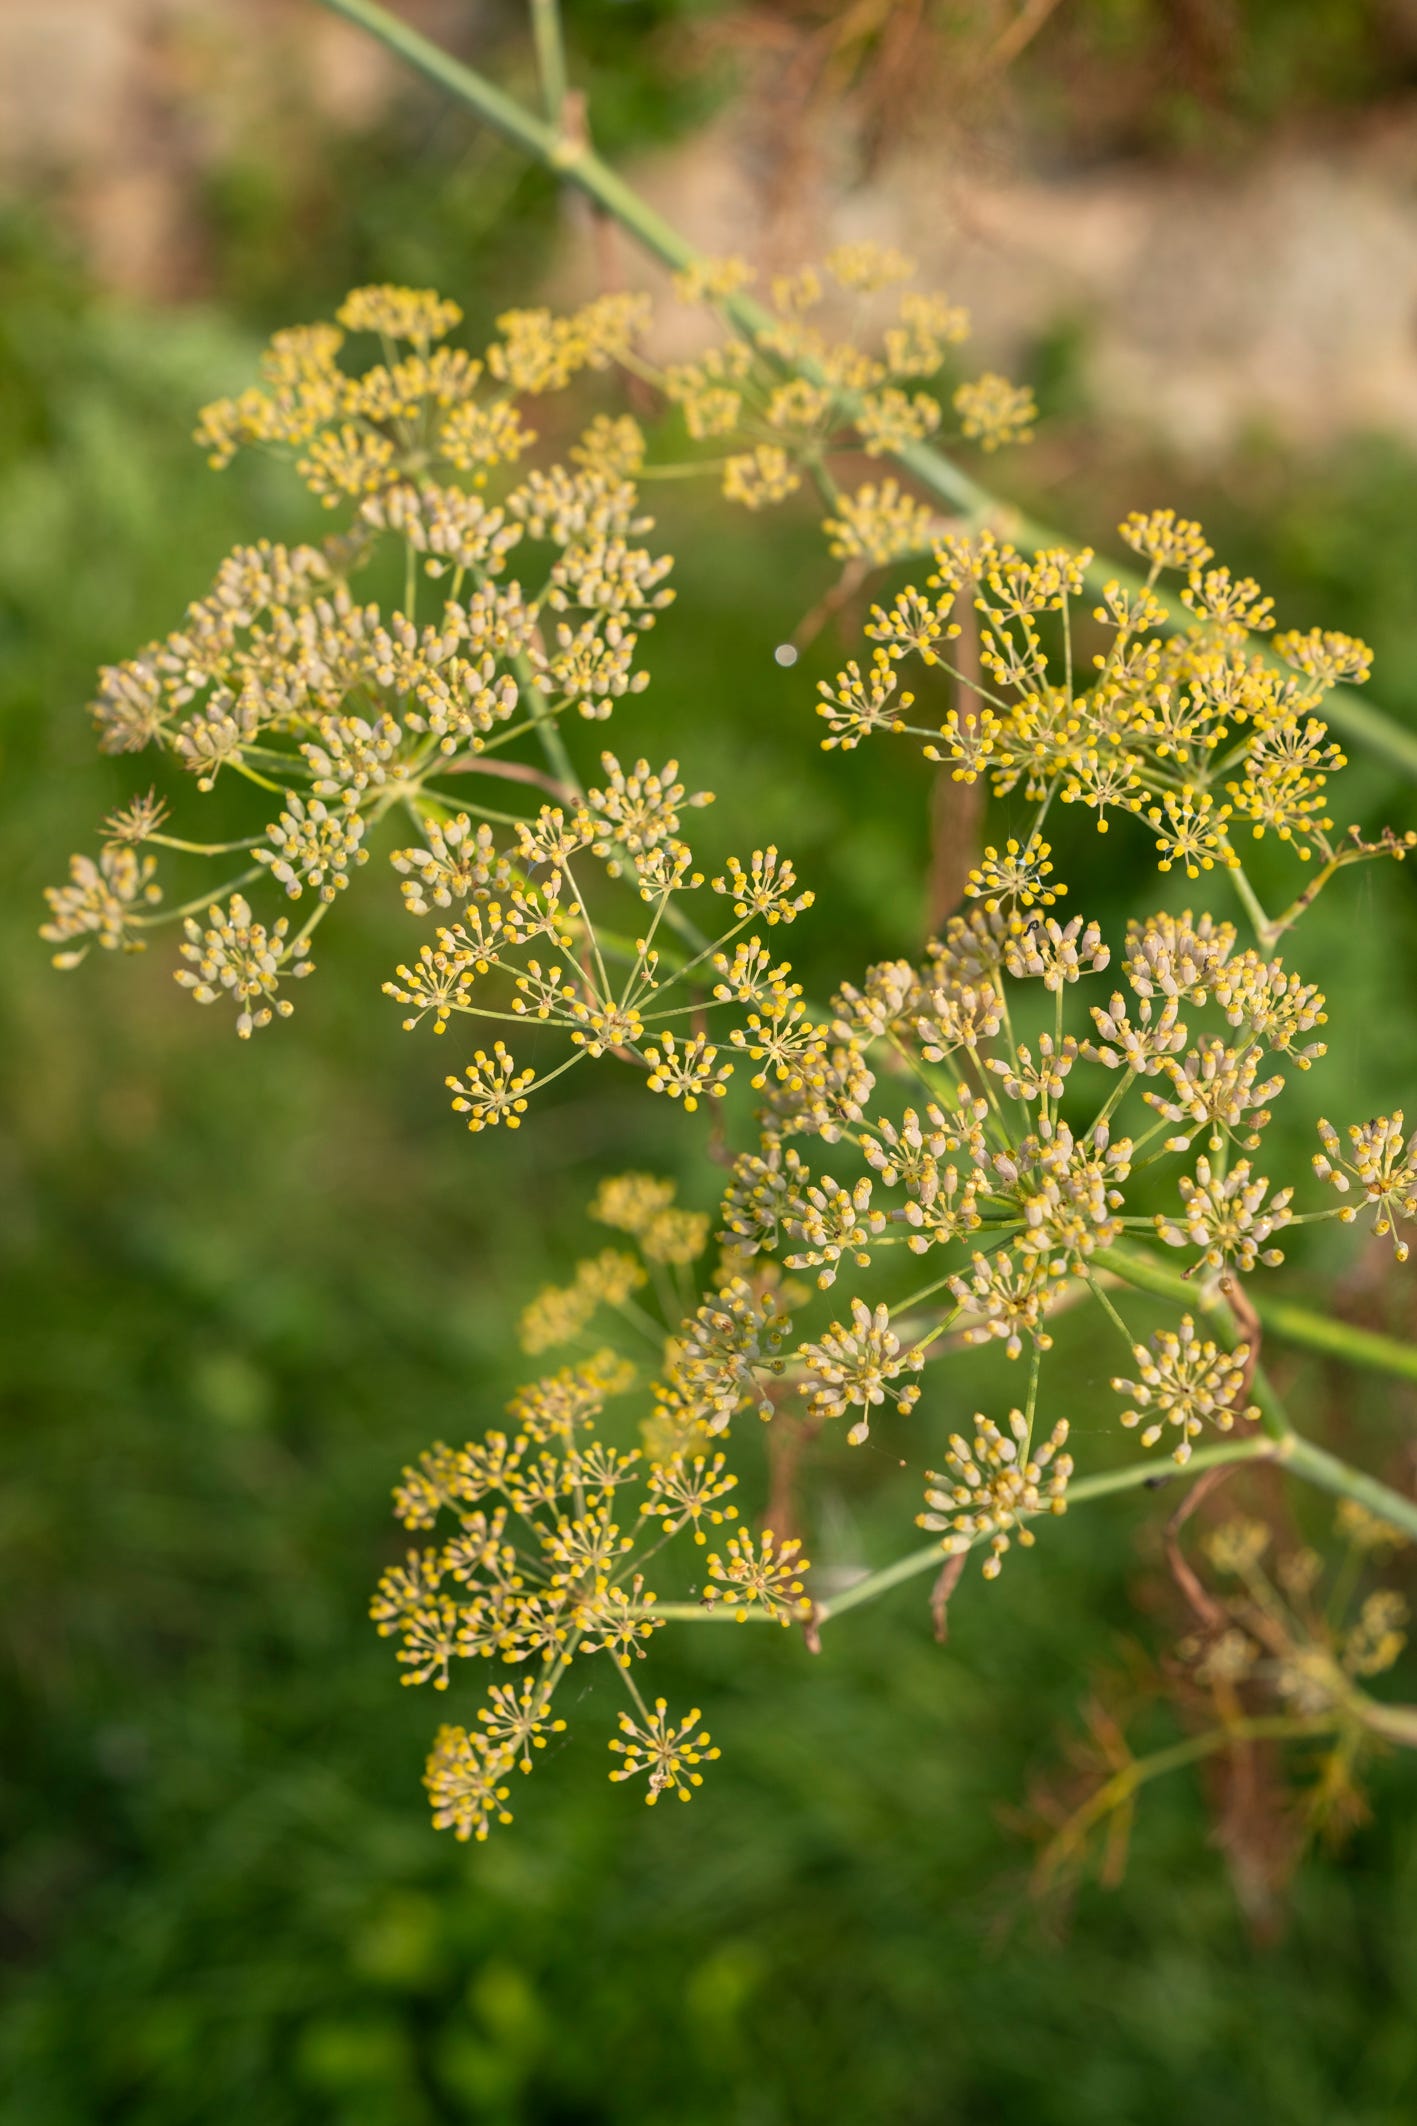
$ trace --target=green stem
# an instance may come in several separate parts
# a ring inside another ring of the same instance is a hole
[[[560,130],[568,85],[567,71],[558,0],[530,0],[531,22],[544,103],[549,121]]]
[[[1247,1294],[1264,1329],[1280,1340],[1323,1353],[1362,1368],[1417,1382],[1417,1346],[1317,1313],[1288,1300],[1259,1297],[1252,1290]],[[1144,1290],[1187,1306],[1205,1309],[1203,1289],[1180,1273],[1148,1257],[1112,1248],[1094,1258],[1095,1265]]]
[[[1266,1299],[1255,1307],[1265,1328],[1282,1340],[1303,1346],[1361,1367],[1417,1382],[1417,1346],[1312,1311],[1288,1301]]]
[[[1251,1379],[1250,1390],[1260,1411],[1261,1421],[1267,1433],[1276,1440],[1282,1443],[1295,1439],[1297,1435],[1284,1403],[1275,1389],[1262,1365],[1256,1365]],[[1241,1335],[1242,1327],[1227,1307],[1224,1315],[1231,1326],[1232,1334]]]
[[[1371,1732],[1402,1747],[1417,1748],[1417,1707],[1409,1705],[1393,1705],[1374,1700],[1365,1696],[1362,1700],[1362,1723]]]
[[[1106,1294],[1102,1286],[1084,1268],[1083,1281],[1121,1336],[1129,1357],[1135,1348],[1135,1339]]]
[[[1114,1810],[1127,1804],[1140,1786],[1244,1741],[1297,1740],[1333,1733],[1339,1723],[1337,1712],[1318,1715],[1268,1714],[1245,1716],[1132,1761],[1113,1774],[1064,1824],[1039,1864],[1045,1882],[1055,1871],[1060,1860],[1078,1852],[1087,1835]]]
[[[151,916],[134,915],[127,918],[131,928],[154,928],[208,910],[245,886],[269,875],[260,865],[252,867],[238,876],[178,906],[167,908]]]
[[[1352,1467],[1314,1443],[1296,1434],[1278,1446],[1277,1455],[1294,1471],[1335,1496],[1351,1498],[1390,1525],[1402,1529],[1410,1540],[1417,1540],[1417,1501]]]
[[[529,113],[516,101],[371,0],[320,0],[323,5],[366,31],[416,69],[477,111],[495,129],[548,165],[554,160],[559,140],[555,130]]]
[[[1140,1488],[1157,1488],[1179,1478],[1188,1478],[1210,1467],[1243,1461],[1274,1458],[1278,1451],[1275,1443],[1259,1434],[1197,1450],[1182,1471],[1173,1463],[1137,1462],[1080,1479],[1068,1487],[1069,1506]],[[813,1621],[818,1625],[850,1612],[909,1580],[942,1568],[948,1558],[938,1540],[857,1581],[832,1600],[816,1605]],[[691,1603],[658,1603],[654,1609],[655,1616],[678,1621],[703,1620],[734,1621],[738,1614],[729,1602],[713,1608]],[[745,1622],[777,1622],[765,1610],[748,1608]]]
[[[1230,875],[1255,929],[1257,940],[1263,950],[1271,950],[1273,943],[1273,926],[1242,867],[1234,870]]]
[[[225,763],[232,771],[241,775],[254,784],[272,794],[288,800],[293,793],[281,785],[260,774],[241,758],[235,757]]]
[[[573,801],[584,801],[584,788],[567,748],[554,711],[536,682],[529,661],[519,655],[512,660],[521,698],[527,704],[532,724],[555,776],[571,794]]]
[[[693,247],[583,141],[569,140],[475,71],[452,57],[373,0],[319,0],[324,7],[359,26],[472,109],[506,137],[582,191],[624,227],[648,252],[676,271],[691,265],[699,256]],[[1067,543],[1058,534],[1015,511],[927,442],[907,442],[893,451],[897,461],[927,489],[973,523],[991,521],[1020,544],[1051,546]],[[1417,780],[1417,733],[1407,729],[1345,687],[1337,687],[1327,697],[1323,712],[1332,725]],[[772,321],[760,305],[740,292],[720,304],[726,315],[753,340]],[[1090,564],[1085,578],[1095,590],[1112,579],[1139,590],[1141,577],[1103,558]],[[1157,590],[1172,627],[1188,625],[1192,617],[1176,598]],[[850,395],[843,395],[843,412],[852,413]],[[810,377],[814,365],[804,362],[797,366]]]
[[[142,838],[146,844],[203,857],[211,857],[245,851],[262,845],[265,840],[264,835],[223,843],[200,844],[161,833],[153,832]]]

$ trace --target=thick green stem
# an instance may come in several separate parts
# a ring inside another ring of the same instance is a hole
[[[1274,926],[1267,915],[1243,869],[1236,867],[1229,875],[1250,918],[1261,950],[1271,951],[1274,943]]]
[[[582,191],[624,227],[652,256],[680,271],[698,258],[697,250],[583,142],[569,137],[556,125],[539,120],[514,99],[371,0],[319,0],[323,6],[360,27],[471,108],[499,132]],[[1032,521],[993,494],[927,442],[909,442],[893,454],[922,486],[972,522],[990,521],[1020,543],[1047,546],[1069,543],[1048,527]],[[1325,715],[1336,728],[1417,780],[1417,736],[1344,686],[1331,691],[1325,702]],[[753,337],[771,320],[761,307],[741,293],[724,302],[724,310]],[[1099,558],[1088,570],[1087,581],[1096,589],[1111,579],[1138,587],[1141,579],[1129,570]],[[1158,591],[1172,625],[1186,625],[1192,617],[1178,601]],[[534,26],[540,35],[542,9],[534,8]]]
[[[553,773],[575,800],[584,800],[584,789],[568,750],[555,713],[536,683],[528,658],[518,657],[512,660],[521,696]]]
[[[472,107],[497,130],[543,162],[552,163],[557,145],[556,130],[535,118],[516,101],[371,0],[319,0],[329,10],[353,22],[429,78]]]
[[[1417,1346],[1315,1312],[1287,1300],[1262,1297],[1247,1289],[1247,1295],[1265,1331],[1282,1341],[1312,1349],[1362,1368],[1417,1382]],[[1208,1310],[1203,1288],[1156,1260],[1115,1247],[1095,1258],[1096,1266],[1143,1290],[1204,1312]]]
[[[1323,1448],[1296,1434],[1278,1446],[1276,1456],[1295,1472],[1335,1496],[1352,1499],[1389,1524],[1402,1530],[1410,1540],[1417,1541],[1417,1499],[1408,1497],[1339,1459]]]
[[[1377,1371],[1417,1382],[1417,1346],[1309,1310],[1286,1300],[1267,1298],[1255,1305],[1263,1326],[1278,1338],[1331,1356],[1366,1370]]]

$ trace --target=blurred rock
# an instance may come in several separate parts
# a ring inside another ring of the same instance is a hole
[[[125,292],[160,297],[187,294],[201,283],[202,232],[198,196],[202,176],[248,143],[259,142],[271,104],[298,105],[300,118],[314,128],[355,129],[372,123],[408,79],[404,70],[365,35],[306,0],[5,0],[0,7],[0,187],[37,190],[60,204],[104,282]],[[404,0],[402,15],[429,35],[465,44],[481,13],[475,0]]]
[[[755,159],[731,113],[693,143],[648,162],[634,174],[657,207],[709,252],[740,252],[775,269],[800,247],[816,255],[835,242],[868,237],[901,247],[920,262],[923,278],[971,306],[979,365],[1018,363],[1041,336],[1063,325],[1076,340],[1081,383],[1091,403],[1201,461],[1221,458],[1240,434],[1258,429],[1309,446],[1361,429],[1417,436],[1417,106],[1383,113],[1324,141],[1290,141],[1223,169],[1133,161],[1044,176],[989,167],[999,158],[954,156],[949,147],[909,147],[866,186],[849,190],[819,184],[809,204],[794,200],[790,246],[764,227]],[[580,261],[570,271],[583,286],[588,268]]]

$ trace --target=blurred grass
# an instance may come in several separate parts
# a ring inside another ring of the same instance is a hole
[[[256,464],[215,479],[184,440],[192,407],[245,375],[253,348],[215,313],[136,313],[98,297],[47,229],[10,224],[0,252],[0,803],[3,807],[0,1208],[4,1721],[0,2120],[39,2126],[517,2121],[560,2126],[795,2126],[824,2119],[1246,2126],[1407,2126],[1417,2065],[1417,1848],[1404,1765],[1382,1768],[1375,1824],[1301,1874],[1288,1933],[1263,1950],[1247,1934],[1190,1782],[1149,1795],[1122,1888],[1086,1891],[1060,1948],[1023,1897],[1026,1850],[999,1819],[1055,1757],[1089,1678],[1148,1624],[1132,1598],[1149,1516],[1125,1503],[1048,1531],[1048,1553],[956,1598],[949,1646],[934,1646],[918,1589],[842,1623],[811,1662],[794,1634],[687,1633],[655,1654],[665,1694],[705,1705],[724,1756],[693,1810],[645,1812],[604,1780],[608,1697],[594,1687],[567,1747],[526,1784],[515,1829],[469,1854],[428,1830],[417,1779],[438,1701],[403,1691],[364,1614],[370,1582],[399,1541],[385,1514],[389,1483],[410,1453],[488,1422],[525,1366],[507,1347],[508,1314],[584,1244],[583,1199],[607,1168],[686,1161],[693,1133],[636,1095],[577,1095],[515,1142],[463,1134],[446,1111],[433,1043],[405,1038],[376,984],[406,934],[386,881],[365,874],[290,1025],[243,1047],[177,991],[162,958],[53,975],[33,934],[38,889],[131,785],[131,764],[98,761],[82,709],[94,666],[166,628],[229,544],[309,524],[281,474]],[[787,674],[770,653],[822,584],[810,532],[730,519],[721,538],[670,522],[681,599],[652,641],[655,686],[615,724],[619,750],[677,751],[692,779],[723,793],[708,822],[720,847],[777,834],[820,896],[793,943],[815,989],[919,937],[925,771],[886,749],[823,756],[812,742],[812,678],[839,658],[830,638]],[[1073,512],[1080,535],[1154,494],[1195,505],[1278,594],[1285,617],[1352,628],[1377,642],[1384,701],[1417,715],[1417,628],[1407,598],[1417,465],[1380,441],[1302,468],[1258,445],[1223,492],[1183,492],[1168,467],[1105,462]],[[1399,1097],[1417,1059],[1411,883],[1397,870],[1367,873],[1324,905],[1300,957],[1307,973],[1364,1001],[1275,1125],[1292,1165],[1321,1105],[1364,1114]],[[819,1471],[817,1557],[890,1556],[917,1503],[884,1444]],[[1287,1361],[1297,1400],[1379,1464],[1411,1423],[1412,1402]],[[1296,1253],[1296,1280],[1376,1318],[1410,1328],[1411,1302],[1346,1245]],[[1088,912],[1117,921],[1158,885],[1117,835],[1084,849]],[[1094,1404],[1104,1361],[1076,1335],[1071,1374],[1080,1444],[1107,1436]],[[1373,822],[1409,798],[1357,766],[1347,792]],[[949,1392],[966,1409],[989,1376],[982,1363]]]

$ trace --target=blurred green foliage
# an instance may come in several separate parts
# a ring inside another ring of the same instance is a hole
[[[178,991],[162,958],[53,975],[34,936],[37,890],[131,786],[132,764],[96,759],[82,707],[93,668],[167,626],[232,542],[309,531],[311,517],[278,470],[255,463],[214,478],[185,441],[190,411],[246,375],[254,347],[215,313],[138,313],[101,298],[43,227],[12,220],[0,240],[0,866],[0,1061],[8,1126],[0,1138],[0,1558],[4,1559],[0,2115],[6,2126],[506,2123],[558,2126],[815,2126],[818,2120],[1180,2126],[1407,2126],[1417,2079],[1417,1840],[1404,1765],[1381,1768],[1373,1826],[1302,1871],[1282,1938],[1257,1946],[1212,1849],[1200,1786],[1183,1779],[1149,1794],[1124,1884],[1083,1894],[1061,1947],[1026,1900],[1027,1848],[1001,1818],[1057,1759],[1089,1681],[1160,1624],[1134,1598],[1156,1563],[1155,1510],[1123,1501],[1061,1524],[994,1589],[962,1588],[941,1649],[917,1587],[834,1627],[814,1661],[794,1633],[685,1632],[655,1650],[665,1694],[705,1705],[724,1756],[692,1810],[639,1809],[604,1779],[611,1693],[593,1688],[569,1739],[519,1795],[516,1828],[468,1853],[428,1830],[417,1777],[439,1702],[403,1691],[363,1612],[374,1575],[399,1546],[385,1499],[404,1458],[494,1419],[521,1370],[506,1325],[537,1280],[564,1272],[587,1238],[580,1207],[604,1170],[689,1161],[692,1126],[598,1077],[511,1142],[461,1133],[446,1109],[434,1044],[405,1037],[376,984],[403,939],[390,882],[365,874],[290,1025],[243,1046]],[[691,778],[723,793],[710,822],[721,846],[777,834],[820,895],[796,942],[815,988],[920,938],[927,771],[886,748],[826,756],[815,750],[811,683],[841,652],[830,635],[788,673],[770,655],[824,583],[810,526],[690,523],[678,501],[679,601],[651,642],[654,687],[616,722],[620,750],[677,751]],[[1286,619],[1349,627],[1376,642],[1385,703],[1417,715],[1417,628],[1408,597],[1417,465],[1378,441],[1311,468],[1258,446],[1220,492],[1187,492],[1168,467],[1109,459],[1071,509],[1077,532],[1103,538],[1122,507],[1163,497],[1196,507],[1276,592]],[[1301,955],[1307,973],[1364,1001],[1276,1127],[1303,1141],[1320,1105],[1365,1112],[1400,1097],[1417,1064],[1410,881],[1371,870],[1326,903]],[[916,1510],[885,1441],[812,1473],[815,1557],[888,1558]],[[1409,1398],[1287,1359],[1284,1370],[1306,1416],[1380,1465],[1413,1415]],[[1411,1329],[1413,1304],[1343,1244],[1296,1255],[1295,1280],[1376,1320]],[[460,238],[465,261],[515,200],[521,244],[475,255],[489,317],[535,255],[550,202],[522,180]],[[345,260],[444,283],[442,235],[417,252],[379,179]],[[1111,919],[1160,893],[1118,834],[1086,860],[1090,912]],[[1074,1334],[1077,1443],[1106,1451],[1100,1357]],[[243,279],[231,314],[271,321],[296,252]],[[1406,799],[1359,766],[1346,789],[1372,822]],[[973,1408],[984,1361],[950,1393]]]
[[[329,313],[348,288],[374,279],[443,287],[464,300],[460,277],[469,267],[519,300],[534,280],[554,225],[555,181],[434,87],[411,79],[373,124],[342,131],[312,120],[308,85],[294,69],[283,78],[273,72],[268,96],[238,129],[230,151],[205,170],[196,207],[203,233],[204,268],[227,302],[270,328],[291,322],[292,289],[311,316]],[[684,65],[684,39],[725,11],[724,0],[582,0],[566,13],[578,81],[593,112],[597,147],[612,156],[655,148],[711,116],[733,84],[734,69],[723,47]],[[492,72],[533,107],[540,98],[520,0],[473,10],[461,41],[447,25],[455,50]]]

